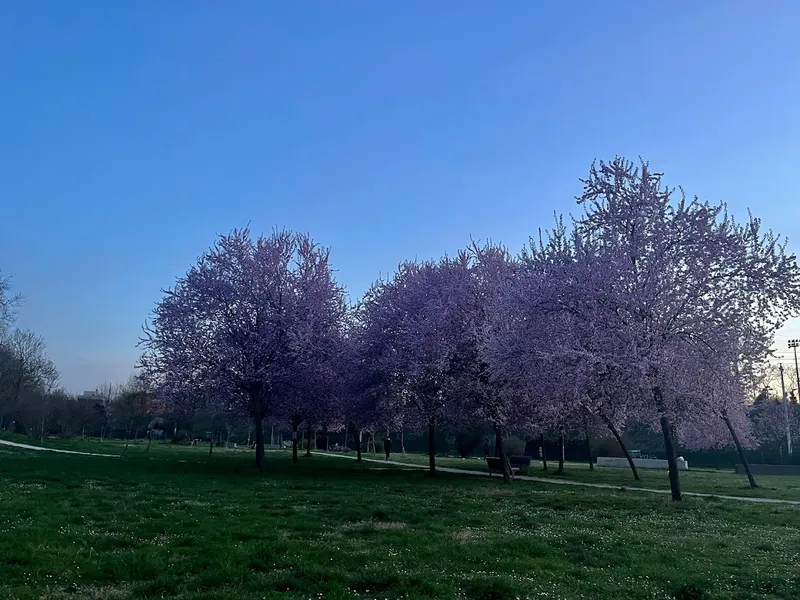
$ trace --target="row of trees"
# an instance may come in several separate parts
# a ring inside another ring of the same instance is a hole
[[[712,447],[733,442],[740,451],[755,439],[746,409],[761,387],[774,332],[800,309],[800,268],[779,237],[762,231],[757,217],[737,223],[722,204],[709,204],[665,187],[649,166],[620,159],[592,165],[578,201],[584,212],[567,223],[562,217],[515,256],[498,244],[473,244],[456,255],[435,261],[404,261],[393,276],[376,282],[352,308],[329,266],[329,252],[305,235],[281,231],[254,240],[246,228],[224,236],[160,300],[143,338],[142,372],[160,400],[187,416],[204,406],[250,418],[255,426],[256,464],[263,469],[264,421],[288,425],[296,441],[299,427],[360,431],[402,427],[428,432],[430,471],[435,473],[436,430],[444,425],[468,428],[484,422],[494,430],[498,455],[503,456],[503,433],[512,429],[540,435],[547,431],[608,429],[625,450],[621,432],[630,423],[646,423],[662,435],[674,500],[682,498],[674,446],[676,433],[686,447]]]
[[[154,395],[142,385],[142,379],[133,377],[123,385],[104,383],[91,396],[74,396],[59,386],[59,372],[47,355],[45,342],[42,337],[29,330],[12,328],[21,296],[12,294],[10,278],[0,276],[0,430],[11,427],[32,437],[42,438],[49,434],[56,434],[65,437],[86,434],[99,436],[102,440],[113,427],[119,425],[131,432],[146,429],[158,409],[154,404]]]

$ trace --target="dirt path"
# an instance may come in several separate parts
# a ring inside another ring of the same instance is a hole
[[[78,455],[91,456],[108,457],[119,458],[119,455],[109,454],[93,453],[50,448],[43,447],[20,443],[3,440],[0,440],[0,445],[15,447],[24,449],[40,451],[46,451],[58,453]]]
[[[671,490],[666,490],[647,488],[619,486],[615,485],[550,479],[530,476],[518,476],[514,479],[556,485],[561,485],[620,491],[637,492],[664,495],[669,495]],[[800,501],[771,498],[751,497],[723,495],[709,493],[689,492],[683,492],[683,496],[705,498],[713,498],[736,501],[764,504],[778,504],[800,506]],[[437,471],[448,473],[477,476],[491,476],[489,472],[445,467],[437,467]],[[427,465],[423,465],[376,459],[362,458],[362,461],[421,469],[428,469]],[[355,456],[333,453],[318,452],[317,454],[324,456],[343,458],[355,460]]]

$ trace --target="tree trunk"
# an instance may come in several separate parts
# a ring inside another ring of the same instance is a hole
[[[149,451],[152,440],[152,429],[148,430],[148,442],[147,446],[146,451]]]
[[[436,453],[435,424],[433,420],[430,420],[428,424],[428,438],[429,436],[428,445],[429,471],[431,475],[435,475],[436,471]]]
[[[669,478],[670,482],[672,499],[679,502],[682,499],[680,487],[679,473],[677,463],[670,424],[666,416],[662,414],[660,420],[669,469]]]
[[[357,462],[362,462],[362,432],[358,428],[354,428],[354,435],[356,443],[357,457]]]
[[[134,441],[137,441],[138,439],[138,425],[135,429]]]
[[[404,427],[401,427],[400,434],[400,436],[401,452],[404,457],[406,453],[404,443]]]
[[[46,417],[44,415],[42,418],[40,436],[41,443],[43,443],[44,439],[45,427],[45,421]]]
[[[498,458],[500,459],[503,470],[503,479],[504,483],[511,483],[512,477],[510,466],[505,453],[501,429],[497,426],[495,426],[496,449],[498,450]]]
[[[546,473],[547,471],[547,463],[545,446],[544,441],[543,433],[541,434],[540,435],[540,442],[541,456],[543,465],[543,469]]]
[[[640,479],[636,466],[626,444],[611,420],[604,415],[600,414],[601,418],[606,424],[618,443],[627,460],[633,474],[635,480],[639,481]]]
[[[263,416],[259,413],[255,419],[255,424],[256,460],[256,467],[263,473],[265,460],[264,441],[263,420]]]
[[[323,450],[327,452],[329,448],[328,437],[327,425],[326,425],[324,426],[323,427]]]
[[[209,458],[210,459],[212,458],[213,454],[214,441],[213,434],[210,439]]]
[[[307,456],[311,456],[312,455],[311,451],[312,433],[312,429],[310,423],[307,427],[307,434],[306,451],[305,455]]]
[[[562,426],[559,433],[560,446],[559,463],[557,474],[564,474],[565,450],[565,432]]]
[[[591,442],[588,424],[585,423],[585,432],[586,446],[588,457],[588,461],[590,472],[594,469],[593,459],[592,455]]]
[[[751,471],[749,463],[746,457],[737,435],[726,413],[723,412],[722,418],[728,428],[729,432],[730,432],[740,458],[742,462],[748,478],[750,487],[753,488],[757,488],[758,486],[753,474]]]
[[[292,430],[292,458],[293,464],[297,464],[298,458],[298,425],[294,422],[292,425],[293,429]]]
[[[0,431],[4,430],[3,429],[4,411],[0,411]]]

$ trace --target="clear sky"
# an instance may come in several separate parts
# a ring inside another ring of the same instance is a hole
[[[500,240],[516,250],[557,212],[574,211],[581,178],[594,158],[641,155],[673,183],[707,200],[727,200],[734,214],[745,215],[748,206],[800,250],[800,3],[795,0],[628,2],[550,1],[485,2],[448,0],[391,2],[322,0],[308,2],[62,1],[0,2],[0,268],[26,298],[17,323],[43,334],[67,389],[79,391],[128,376],[135,361],[140,328],[160,295],[220,233],[248,223],[257,232],[283,227],[305,231],[330,247],[339,278],[355,296],[405,258],[428,258],[455,251],[473,238]]]

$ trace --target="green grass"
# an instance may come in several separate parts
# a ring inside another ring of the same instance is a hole
[[[84,599],[177,598],[181,599],[346,598],[550,598],[669,599],[692,586],[714,600],[796,599],[800,583],[797,549],[800,545],[800,510],[793,506],[761,505],[699,499],[674,504],[663,497],[630,492],[572,488],[520,482],[508,487],[497,480],[441,474],[432,479],[420,471],[320,456],[302,459],[295,467],[285,452],[268,453],[266,473],[260,474],[251,467],[251,452],[218,451],[209,464],[206,449],[154,444],[147,454],[143,444],[130,448],[125,459],[76,456],[0,448],[0,598]],[[99,442],[70,442],[71,449],[97,451]],[[103,442],[103,449],[120,447],[117,442]]]
[[[728,470],[700,469],[692,469],[681,473],[681,484],[684,491],[736,496],[774,498],[800,501],[800,477],[755,475],[760,488],[750,489],[745,475],[736,475],[732,468]],[[667,470],[639,469],[640,481],[635,481],[630,470],[625,468],[596,467],[590,471],[587,463],[565,463],[565,474],[557,475],[558,461],[548,461],[548,472],[543,471],[541,461],[532,461],[528,475],[552,479],[563,479],[591,483],[598,483],[633,488],[637,487],[670,490]],[[484,459],[469,458],[437,457],[437,464],[442,467],[457,468],[479,471],[487,471]],[[428,457],[416,454],[392,454],[392,460],[414,464],[427,465]],[[366,457],[373,458],[371,454]]]

